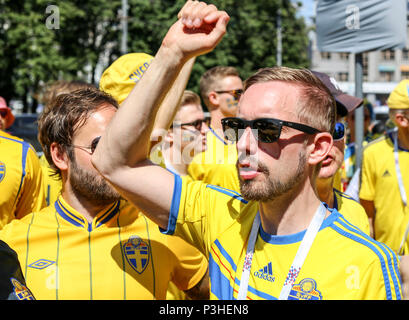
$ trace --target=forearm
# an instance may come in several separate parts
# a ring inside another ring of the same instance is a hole
[[[110,168],[133,167],[147,158],[149,151],[149,143],[152,130],[154,125],[154,121],[160,105],[171,87],[183,65],[183,61],[182,56],[177,54],[176,50],[162,46],[153,60],[152,63],[144,75],[143,80],[136,85],[122,105],[109,125],[98,146],[93,156],[93,162],[99,171],[109,174]]]
[[[155,143],[159,142],[159,138],[164,135],[168,131],[177,112],[179,108],[181,98],[188,82],[195,60],[195,56],[185,63],[173,85],[168,92],[168,93],[161,104],[157,113],[153,130],[151,136],[151,148]]]

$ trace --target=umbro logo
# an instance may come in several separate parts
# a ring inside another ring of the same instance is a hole
[[[274,282],[275,281],[275,277],[273,275],[272,268],[272,264],[270,261],[267,265],[257,271],[254,272],[254,276],[255,276],[259,278],[270,282]]]
[[[385,170],[385,171],[382,176],[383,177],[390,177],[391,175],[388,170]]]

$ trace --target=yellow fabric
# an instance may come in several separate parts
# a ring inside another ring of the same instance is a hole
[[[369,236],[370,234],[369,220],[365,210],[359,203],[352,198],[338,190],[334,189],[334,193],[336,200],[334,207],[344,216],[346,220],[360,229]]]
[[[206,151],[200,153],[194,157],[192,162],[188,165],[188,172],[193,180],[200,180],[206,183],[219,186],[239,192],[240,192],[239,180],[236,167],[237,157],[237,152],[236,145],[226,141],[211,129],[207,133],[206,137],[207,145]]]
[[[407,207],[405,208],[401,199],[396,171],[394,156],[394,144],[389,133],[382,137],[368,144],[363,153],[361,180],[361,185],[359,197],[364,200],[373,201],[376,211],[374,223],[374,235],[377,240],[383,242],[392,248],[397,253],[407,225],[409,221],[409,211]],[[398,150],[399,163],[405,190],[407,195],[409,195],[409,150]]]
[[[165,299],[169,281],[173,281],[180,290],[186,290],[194,287],[207,271],[207,262],[202,255],[197,255],[181,238],[164,236],[159,232],[158,227],[135,208],[124,201],[114,203],[96,215],[92,223],[88,223],[84,217],[65,202],[60,196],[57,202],[39,212],[31,214],[20,220],[15,220],[0,232],[0,239],[8,243],[17,253],[27,284],[37,299],[106,299],[110,300],[135,299]]]
[[[387,102],[388,107],[392,109],[408,109],[409,107],[409,80],[405,79],[404,79],[396,86],[389,96]]]
[[[103,73],[99,84],[100,90],[110,94],[121,104],[126,98],[132,90],[134,86],[140,79],[149,66],[153,58],[151,55],[143,53],[130,53],[122,56],[113,62]]]
[[[57,199],[58,197],[61,193],[62,186],[62,182],[60,178],[56,175],[52,175],[54,172],[46,159],[44,153],[40,158],[40,163],[42,170],[43,174],[44,188],[46,196],[46,202],[47,206],[54,203]]]
[[[388,247],[375,241],[351,224],[335,209],[330,209],[331,213],[325,220],[309,252],[290,294],[293,299],[351,299],[355,300],[370,299],[398,299],[402,297],[397,258]],[[209,258],[209,270],[211,290],[211,299],[236,299],[241,278],[247,243],[253,221],[258,209],[258,202],[248,202],[236,193],[226,189],[185,179],[175,176],[175,188],[168,228],[162,232],[180,236],[202,250]],[[248,299],[274,299],[278,297],[290,267],[305,231],[290,235],[280,236],[267,234],[261,226],[255,247],[247,295]]]
[[[43,176],[38,158],[35,151],[30,144],[17,137],[0,130],[0,229],[15,218],[21,218],[33,211],[39,210],[45,207],[45,194],[43,184]]]

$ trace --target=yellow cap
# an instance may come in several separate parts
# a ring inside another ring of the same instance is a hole
[[[124,101],[131,91],[136,83],[140,80],[142,76],[150,64],[153,58],[151,55],[143,53],[130,53],[122,56],[113,62],[103,73],[99,84],[100,90],[101,90],[112,95],[118,102],[120,104]]]
[[[409,80],[404,79],[400,82],[394,89],[389,96],[388,101],[387,99],[387,104],[390,109],[408,109],[409,107]]]

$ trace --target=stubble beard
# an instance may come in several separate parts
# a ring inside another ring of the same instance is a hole
[[[265,183],[252,180],[242,180],[240,177],[240,193],[246,200],[250,200],[266,202],[273,200],[290,192],[302,179],[304,174],[306,159],[304,152],[300,152],[299,157],[298,166],[295,174],[289,177],[282,179],[273,178],[274,176],[270,171],[267,166],[261,163],[258,163],[258,170],[265,176]]]

